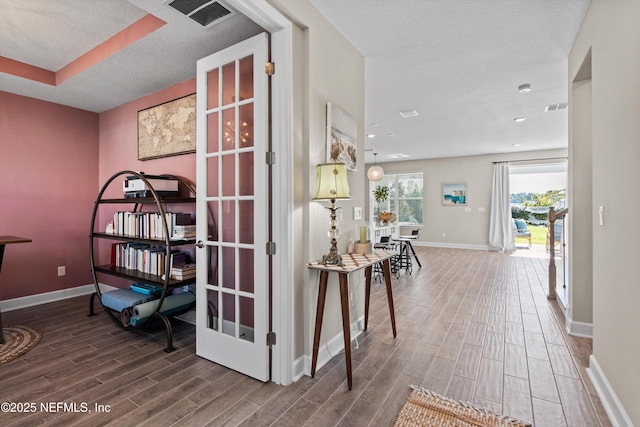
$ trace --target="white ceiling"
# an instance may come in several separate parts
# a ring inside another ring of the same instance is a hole
[[[365,57],[365,133],[377,135],[372,139],[365,139],[365,147],[378,152],[377,162],[389,161],[389,154],[406,154],[404,160],[564,148],[568,145],[568,127],[567,110],[545,113],[545,105],[568,102],[567,75],[568,55],[590,0],[309,0]],[[420,116],[403,119],[398,112],[415,109]],[[518,93],[518,86],[528,82],[533,90],[526,94]],[[527,117],[523,123],[513,122],[515,117]],[[373,162],[373,155],[368,151],[365,161]]]
[[[567,101],[567,57],[590,0],[583,0],[309,0],[365,57],[365,133],[377,134],[374,139],[365,139],[365,147],[379,153],[378,162],[388,161],[387,155],[403,153],[413,159],[563,148],[567,147],[567,110],[545,113],[545,105]],[[239,14],[207,30],[157,0],[0,0],[0,56],[23,62],[55,72],[150,12],[168,24],[57,86],[49,85],[0,72],[0,90],[97,112],[101,112],[194,77],[196,60],[263,30]],[[399,111],[418,110],[419,117],[402,119]],[[524,83],[531,83],[532,91],[527,94],[518,94],[517,87]],[[526,116],[524,123],[514,123],[513,118]],[[365,161],[373,161],[372,151],[368,151]]]

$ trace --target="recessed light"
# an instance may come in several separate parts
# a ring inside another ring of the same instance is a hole
[[[521,84],[518,88],[519,92],[522,93],[527,93],[531,91],[531,85],[527,83],[528,84]]]
[[[375,138],[377,136],[374,134],[367,134],[367,137],[371,139]]]
[[[514,118],[513,120],[518,123],[522,122],[526,120],[526,117],[516,117],[518,118]]]
[[[387,158],[405,158],[410,156],[402,153],[394,153],[396,154],[391,154],[387,155]]]
[[[399,114],[404,118],[414,117],[419,116],[419,113],[415,110],[403,110],[405,111],[400,111]]]
[[[511,145],[514,147],[520,147],[521,145],[522,144],[516,143]]]
[[[377,123],[373,123],[369,126],[373,127],[377,127],[380,125]]]

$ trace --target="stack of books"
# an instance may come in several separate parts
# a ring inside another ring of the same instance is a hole
[[[173,225],[173,233],[171,237],[173,239],[186,239],[195,238],[196,234],[196,225]]]
[[[185,280],[193,278],[196,276],[196,264],[191,263],[189,264],[184,264],[179,266],[175,266],[171,268],[171,279],[178,280]]]

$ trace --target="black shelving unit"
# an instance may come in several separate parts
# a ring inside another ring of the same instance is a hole
[[[96,296],[106,312],[116,324],[125,329],[133,329],[146,327],[153,320],[159,320],[164,324],[167,333],[166,352],[170,352],[174,350],[172,343],[172,329],[170,321],[166,315],[159,311],[165,298],[173,289],[194,284],[196,279],[178,280],[171,279],[171,266],[169,261],[172,251],[175,247],[196,244],[196,239],[171,239],[169,224],[166,219],[166,206],[171,205],[192,203],[195,207],[196,197],[194,186],[184,178],[173,175],[160,175],[159,178],[173,179],[179,181],[179,190],[188,192],[188,197],[162,197],[156,191],[143,173],[128,170],[124,170],[113,175],[105,182],[96,199],[93,210],[89,237],[90,243],[90,253],[91,271],[96,291],[90,297],[89,317],[95,315],[94,304]],[[102,304],[102,293],[98,279],[98,274],[102,274],[160,286],[163,290],[158,299],[155,311],[147,320],[136,326],[125,326],[122,322],[120,317],[115,315],[113,310]],[[136,236],[99,232],[95,230],[97,217],[100,206],[107,204],[133,205],[131,212],[141,212],[144,206],[155,205],[155,211],[161,214],[164,239],[149,239]],[[98,239],[108,239],[126,243],[142,243],[152,245],[162,245],[165,249],[165,263],[163,275],[148,274],[135,270],[109,265],[96,265],[96,245]],[[152,196],[143,198],[103,198],[106,191],[118,177],[133,177],[144,181]]]

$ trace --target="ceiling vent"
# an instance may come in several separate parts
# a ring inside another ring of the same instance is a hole
[[[407,110],[403,111],[400,111],[399,114],[404,118],[416,117],[420,115],[419,114],[416,110]]]
[[[204,27],[209,28],[237,14],[236,12],[223,2],[219,0],[174,0],[167,3],[170,7],[187,16]]]
[[[546,106],[545,108],[545,112],[548,112],[562,110],[567,109],[568,105],[568,103],[561,103],[557,104],[551,104]]]

